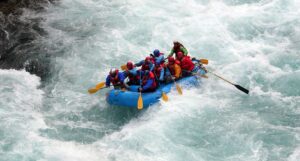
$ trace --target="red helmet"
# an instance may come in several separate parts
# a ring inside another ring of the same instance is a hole
[[[132,62],[129,61],[129,63],[128,61],[126,65],[128,70],[134,69],[133,68],[134,66]]]
[[[114,77],[118,74],[119,70],[115,68],[114,68],[112,69],[111,69],[109,73],[110,75],[110,76]]]
[[[174,63],[175,61],[174,57],[169,57],[168,60],[169,63]]]
[[[145,61],[151,61],[151,57],[147,56],[145,59]]]
[[[183,57],[183,53],[182,52],[178,52],[177,54],[177,58],[181,59]]]

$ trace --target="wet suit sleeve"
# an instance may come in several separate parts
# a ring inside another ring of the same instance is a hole
[[[164,79],[164,68],[162,68],[160,72],[160,76],[159,81],[163,81]]]
[[[142,60],[141,61],[135,64],[135,66],[140,67],[143,63],[144,65],[144,62],[146,61]]]
[[[123,85],[125,78],[125,73],[119,73],[119,74],[118,76],[120,81]]]
[[[152,63],[149,64],[150,69],[151,73],[154,69],[155,65]]]
[[[189,55],[188,54],[188,52],[186,48],[181,46],[180,48],[184,55],[185,56]]]
[[[142,91],[144,91],[150,88],[153,83],[153,81],[154,80],[151,79],[147,80],[146,84],[142,87]]]
[[[168,56],[168,57],[172,57],[174,53],[174,49],[172,48]]]
[[[108,87],[110,86],[110,77],[109,74],[106,78],[106,84],[105,82],[107,88]]]

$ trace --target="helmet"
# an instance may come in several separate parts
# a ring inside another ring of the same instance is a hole
[[[151,57],[147,56],[145,59],[145,62],[147,62],[151,61]]]
[[[161,52],[157,49],[156,48],[153,52],[153,54],[156,56],[154,57],[158,57],[160,53]]]
[[[183,53],[182,52],[178,52],[177,54],[177,58],[181,59],[183,57]]]
[[[114,68],[112,68],[109,73],[110,76],[115,77],[118,73],[119,72],[118,69]]]
[[[174,57],[169,57],[168,60],[169,63],[174,63],[175,61]]]
[[[129,63],[128,61],[126,65],[128,70],[134,69],[133,68],[134,66],[132,62],[129,61]]]

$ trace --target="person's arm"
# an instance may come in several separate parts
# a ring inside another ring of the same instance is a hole
[[[185,56],[189,55],[188,54],[188,52],[186,48],[181,46],[180,48],[184,55]]]
[[[124,83],[123,83],[126,88],[129,89],[129,84],[128,86],[129,78],[130,77],[126,77],[124,80]]]
[[[151,73],[154,69],[155,65],[153,63],[149,63],[149,66]]]
[[[168,57],[172,57],[174,53],[174,49],[172,48],[168,56]]]
[[[109,87],[110,85],[110,78],[109,74],[106,78],[106,87]]]
[[[125,74],[123,73],[119,73],[119,75],[118,76],[121,83],[122,85],[124,82],[125,78]]]
[[[139,67],[144,64],[144,62],[146,61],[142,60],[141,61],[135,64],[134,65],[138,67]]]
[[[162,68],[160,72],[160,76],[159,81],[163,81],[164,79],[164,68]]]
[[[142,91],[144,91],[148,89],[152,86],[153,82],[153,81],[154,80],[150,79],[148,80],[147,80],[146,84],[142,87]]]

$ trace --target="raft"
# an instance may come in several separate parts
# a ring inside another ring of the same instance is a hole
[[[126,108],[137,108],[137,104],[139,95],[139,92],[136,90],[140,87],[132,85],[128,91],[124,91],[117,89],[113,89],[108,92],[106,96],[106,100],[110,105],[123,107]],[[165,84],[160,84],[159,88],[156,91],[147,93],[142,93],[143,105],[144,109],[160,101],[160,99],[162,96],[162,92],[169,93],[173,87],[174,88],[175,88],[175,84],[176,83],[172,82],[171,83]],[[179,80],[175,82],[186,89],[188,87],[196,87],[200,85],[198,76],[190,76],[182,78]]]

